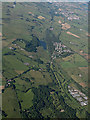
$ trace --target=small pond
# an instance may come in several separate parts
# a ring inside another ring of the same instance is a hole
[[[43,47],[46,51],[47,47],[45,42],[40,40],[40,43],[42,47]]]

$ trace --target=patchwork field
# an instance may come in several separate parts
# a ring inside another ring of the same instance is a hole
[[[56,2],[48,3],[50,2],[45,3],[41,2],[42,3],[30,2],[22,3],[18,2],[14,3],[5,3],[4,1],[3,5],[2,22],[3,22],[2,27],[3,30],[2,35],[2,40],[3,46],[2,53],[2,76],[0,76],[0,80],[2,77],[2,85],[0,84],[3,98],[2,107],[3,112],[2,114],[3,118],[7,118],[36,119],[51,119],[64,118],[77,119],[86,118],[86,119],[90,117],[90,113],[88,110],[88,66],[88,45],[87,32],[88,34],[87,18],[88,14],[87,13],[88,6],[87,3],[65,3],[61,2],[61,3]],[[85,98],[80,98],[81,95],[84,95]]]

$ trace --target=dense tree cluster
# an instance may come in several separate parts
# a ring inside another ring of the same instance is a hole
[[[13,52],[8,52],[3,55],[15,55],[15,53]]]
[[[37,47],[40,46],[40,42],[38,38],[34,36],[33,37],[31,41],[26,43],[25,49],[29,52],[36,52],[37,51]]]
[[[40,84],[38,88],[33,87],[32,90],[34,94],[33,102],[33,106],[29,109],[25,111],[23,111],[23,115],[27,118],[32,119],[30,118],[39,119],[37,118],[42,119],[44,119],[44,117],[41,113],[40,111],[43,109],[46,109],[51,108],[52,110],[52,114],[51,112],[49,116],[46,117],[49,118],[53,118],[54,115],[56,118],[61,118],[59,117],[63,118],[67,117],[65,118],[77,118],[76,115],[76,110],[73,109],[65,103],[63,96],[59,96],[59,99],[60,103],[62,106],[65,112],[60,112],[59,108],[58,110],[57,108],[53,103],[53,98],[50,94],[50,92],[53,90],[47,86],[41,85]]]

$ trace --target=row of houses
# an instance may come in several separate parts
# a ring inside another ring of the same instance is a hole
[[[14,44],[15,46],[16,47],[23,51],[26,51],[18,45],[16,44]],[[10,50],[14,50],[17,49],[11,46],[9,48]]]
[[[81,19],[77,16],[71,16],[66,19],[70,20],[77,20]]]
[[[68,90],[69,92],[72,96],[73,97],[79,102],[80,102],[81,106],[89,105],[88,104],[88,97],[83,93],[78,90],[73,88],[69,86],[68,85]]]

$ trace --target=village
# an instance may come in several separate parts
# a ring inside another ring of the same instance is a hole
[[[64,53],[72,53],[72,51],[68,49],[66,45],[62,44],[60,43],[62,42],[57,43],[59,42],[55,42],[54,44],[53,42],[53,46],[55,46],[55,50],[52,55],[51,57],[54,59],[57,57],[62,57],[60,56]]]
[[[68,85],[68,90],[69,92],[72,96],[73,97],[79,102],[80,102],[81,106],[86,106],[88,103],[88,97],[83,93],[76,89],[69,86]]]
[[[66,16],[68,20],[79,20],[80,18],[76,15],[75,14],[75,13],[69,10],[67,10],[67,13],[65,10],[61,10],[60,13],[61,14],[65,16],[65,18]]]
[[[79,9],[75,7],[77,6],[68,4],[67,3],[66,8],[68,6],[67,10],[63,9],[65,8],[61,9],[61,6],[63,6],[63,3],[56,3],[55,5],[59,7],[58,11],[55,11],[56,16],[58,14],[65,16],[68,20],[72,21],[73,20],[80,20],[80,16],[79,18],[77,14],[75,14],[75,12],[70,9],[70,5],[71,6],[74,8]],[[53,2],[53,4],[54,4],[54,3]]]
[[[73,20],[79,20],[80,19],[76,14],[75,16],[74,12],[68,11],[67,12],[61,9],[59,9],[59,15],[60,14],[61,14],[67,18],[67,19],[72,21]],[[58,12],[55,12],[56,16],[58,13]]]

